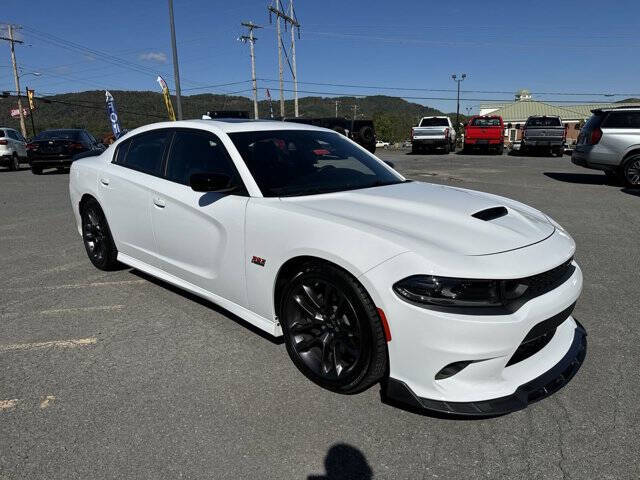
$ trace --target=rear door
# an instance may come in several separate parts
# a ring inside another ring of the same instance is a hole
[[[157,246],[157,259],[159,268],[192,284],[240,305],[246,305],[244,238],[245,209],[249,198],[229,154],[218,137],[210,132],[193,129],[176,129],[167,160],[164,179],[154,179],[151,193],[150,210]],[[237,193],[195,192],[189,185],[190,176],[195,173],[218,173],[228,175],[241,187]]]
[[[119,144],[114,155],[113,161],[99,174],[98,182],[101,198],[113,236],[119,251],[145,263],[155,265],[156,249],[150,215],[151,191],[150,184],[163,173],[164,157],[173,131],[166,129],[161,129],[141,133]]]

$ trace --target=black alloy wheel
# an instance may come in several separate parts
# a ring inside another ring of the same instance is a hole
[[[105,217],[98,203],[94,200],[90,200],[81,208],[82,232],[83,241],[88,256],[93,265],[102,270],[112,270],[117,264],[117,250],[114,243]]]
[[[640,155],[634,155],[625,162],[623,169],[623,179],[627,187],[640,187]]]
[[[347,273],[331,264],[306,264],[289,282],[284,291],[281,302],[280,317],[288,353],[298,369],[315,383],[330,390],[342,393],[354,393],[364,390],[381,379],[386,370],[387,357],[384,333],[376,308],[363,287]]]

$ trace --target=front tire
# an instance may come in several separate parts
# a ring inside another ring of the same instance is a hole
[[[387,355],[384,331],[375,306],[366,291],[356,279],[343,270],[329,263],[312,262],[302,265],[285,286],[280,302],[279,315],[288,354],[296,367],[308,378],[319,386],[338,393],[351,394],[365,390],[382,379],[387,369]]]
[[[36,175],[41,175],[42,173],[42,168],[40,167],[32,167],[32,173]]]
[[[89,200],[81,206],[82,236],[86,251],[89,258],[93,265],[98,269],[107,271],[115,269],[118,265],[117,258],[117,249],[114,242],[105,215],[96,200]]]

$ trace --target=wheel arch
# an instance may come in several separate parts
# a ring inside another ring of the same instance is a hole
[[[320,256],[309,254],[302,254],[290,258],[283,262],[277,271],[273,285],[272,301],[275,315],[279,315],[279,308],[281,297],[287,282],[292,276],[296,270],[306,263],[311,262],[323,263],[338,268],[354,278],[364,289],[375,304],[375,297],[363,283],[359,279],[359,274],[355,272],[348,266],[346,262],[340,262],[333,259],[324,258]]]
[[[629,149],[624,155],[621,162],[620,161],[620,166],[623,166],[624,162],[629,158],[632,156],[640,154],[640,145],[635,145],[629,148]]]

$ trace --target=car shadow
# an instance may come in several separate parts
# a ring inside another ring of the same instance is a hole
[[[608,185],[612,184],[606,175],[602,174],[571,173],[559,172],[544,172],[544,175],[554,180],[560,181],[568,183],[596,185]]]
[[[623,188],[622,190],[621,188],[621,192],[634,196],[636,196],[640,197],[640,189]]]
[[[131,269],[130,273],[183,297],[191,301],[195,302],[220,314],[228,318],[274,344],[280,345],[284,343],[283,337],[275,338],[241,318],[212,302],[173,285],[136,269]]]
[[[343,443],[339,443],[331,446],[324,460],[325,475],[309,475],[306,480],[369,480],[373,478],[373,471],[364,454],[358,449],[350,445]]]

